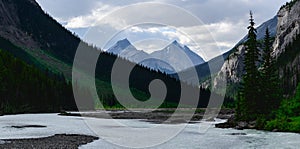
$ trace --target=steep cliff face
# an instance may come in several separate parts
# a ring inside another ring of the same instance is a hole
[[[293,3],[282,8],[278,13],[278,20],[277,33],[273,47],[274,47],[273,55],[277,58],[279,67],[279,75],[282,80],[283,86],[283,90],[285,95],[290,95],[295,93],[296,87],[300,80],[300,49],[299,45],[300,15],[300,1],[298,0],[297,1],[293,1]]]
[[[293,40],[299,32],[300,26],[300,1],[298,0],[291,6],[286,6],[281,8],[277,15],[278,19],[277,29],[277,33],[273,47],[274,47],[274,56],[278,57],[281,54],[285,51],[285,47],[290,43],[294,41]]]
[[[233,49],[236,50],[230,55],[229,56],[223,65],[221,69],[217,75],[213,80],[213,89],[217,91],[218,92],[223,92],[224,94],[225,90],[223,89],[222,88],[222,82],[226,81],[227,83],[227,90],[226,92],[231,94],[231,95],[235,94],[235,92],[238,86],[238,83],[241,81],[242,77],[244,64],[243,63],[245,50],[245,46],[243,45],[241,45]]]
[[[280,77],[283,81],[283,87],[286,88],[285,94],[291,94],[295,88],[300,79],[300,49],[293,45],[290,50],[295,50],[293,51],[285,51],[287,45],[291,45],[295,40],[299,33],[300,25],[300,1],[298,0],[293,2],[293,5],[287,5],[282,7],[279,11],[277,15],[277,19],[278,21],[276,26],[275,38],[273,45],[273,56],[280,60],[277,64],[279,72]],[[212,82],[212,88],[217,91],[224,91],[224,89],[220,89],[218,83],[227,80],[227,89],[226,93],[230,96],[234,96],[237,90],[236,90],[240,82],[241,82],[243,73],[244,73],[243,68],[244,67],[243,62],[245,49],[245,45],[241,45],[236,48],[236,50],[230,54],[228,58],[223,65],[221,69]],[[208,85],[207,80],[204,84]]]

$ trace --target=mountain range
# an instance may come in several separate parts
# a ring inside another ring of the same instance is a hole
[[[128,39],[124,39],[119,41],[114,45],[106,51],[112,53],[136,63],[142,65],[151,69],[158,70],[164,72],[168,74],[172,74],[183,70],[196,65],[202,64],[205,62],[202,57],[201,57],[195,53],[186,46],[179,43],[175,40],[161,50],[156,51],[149,54],[145,52],[142,50],[138,50],[130,43]]]

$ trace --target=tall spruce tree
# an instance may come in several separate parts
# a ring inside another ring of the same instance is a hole
[[[250,13],[250,18],[249,20],[250,24],[248,27],[248,39],[246,43],[246,48],[244,62],[245,68],[245,73],[243,77],[243,85],[240,102],[239,105],[241,106],[240,109],[242,108],[242,113],[240,113],[242,119],[248,121],[254,120],[256,119],[258,114],[261,113],[261,106],[262,102],[261,98],[260,79],[260,74],[258,70],[258,66],[257,65],[259,61],[259,52],[257,47],[256,32],[257,32],[254,26],[255,25],[253,15],[251,10]]]
[[[271,55],[272,51],[271,47],[270,34],[268,28],[266,30],[264,42],[264,49],[262,58],[263,62],[262,69],[261,68],[262,80],[262,87],[261,85],[262,90],[263,100],[263,104],[262,111],[264,115],[268,117],[272,116],[271,112],[276,109],[277,109],[280,103],[281,95],[280,97],[281,93],[279,86],[279,80],[278,75],[276,71],[274,63],[275,61],[273,57]]]

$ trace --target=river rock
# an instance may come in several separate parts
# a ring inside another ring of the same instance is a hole
[[[242,129],[248,128],[248,123],[246,122],[238,122],[236,127],[235,128],[239,130],[244,130]]]
[[[252,121],[248,123],[248,128],[253,129],[256,127],[256,121]]]
[[[221,128],[233,128],[237,126],[237,124],[236,124],[234,115],[232,115],[227,121],[227,122],[214,125],[216,126],[214,127]]]
[[[215,120],[215,118],[213,117],[211,117],[207,119],[205,120],[209,122],[214,122]]]
[[[230,133],[227,135],[248,135],[245,133]]]

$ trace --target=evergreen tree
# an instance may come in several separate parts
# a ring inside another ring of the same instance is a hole
[[[245,112],[244,110],[246,109],[245,106],[244,98],[242,98],[242,92],[238,92],[237,97],[237,99],[235,111],[235,119],[238,120],[242,120],[243,118],[243,114],[244,116]]]
[[[257,116],[257,114],[261,113],[261,109],[260,107],[262,100],[261,101],[260,78],[260,74],[258,70],[257,64],[259,61],[259,54],[257,46],[256,34],[256,30],[254,26],[255,25],[252,12],[250,10],[250,24],[248,27],[248,39],[246,43],[246,48],[244,61],[245,67],[245,73],[243,77],[243,85],[240,102],[238,108],[242,109],[241,113],[240,114],[240,118],[247,121],[255,120]]]
[[[263,105],[262,109],[264,114],[267,116],[271,116],[271,112],[279,107],[281,96],[280,97],[281,92],[279,86],[279,80],[278,75],[275,68],[274,62],[275,62],[271,55],[272,51],[271,49],[271,45],[270,36],[268,28],[266,30],[264,42],[264,47],[263,58],[262,56],[263,63],[261,71],[262,77],[262,87],[261,85],[262,90],[263,100],[264,100],[262,105]]]

